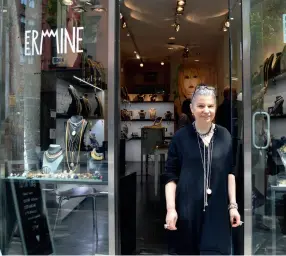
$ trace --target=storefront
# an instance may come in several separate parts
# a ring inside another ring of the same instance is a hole
[[[178,128],[183,108],[198,83],[203,82],[216,87],[218,104],[222,103],[224,86],[228,85],[238,91],[237,99],[232,99],[233,107],[237,108],[237,115],[230,115],[235,128],[232,132],[236,147],[237,198],[244,225],[234,232],[234,254],[285,254],[286,210],[285,153],[284,100],[286,93],[284,88],[286,59],[286,2],[273,0],[232,0],[218,8],[229,10],[215,13],[224,22],[213,21],[212,27],[199,16],[187,16],[187,10],[201,10],[186,6],[186,13],[175,14],[175,33],[165,34],[171,26],[173,15],[163,16],[175,7],[158,6],[137,1],[100,0],[0,0],[0,169],[1,173],[0,192],[0,210],[1,254],[66,254],[131,254],[147,243],[148,233],[145,228],[150,225],[152,231],[162,229],[162,223],[157,218],[164,218],[163,188],[160,184],[159,172],[164,168],[165,153],[168,149],[168,143]],[[196,23],[199,28],[206,26],[204,30],[196,30],[196,37],[201,37],[197,44],[184,44],[186,30],[179,32],[181,23],[181,29],[197,29],[188,22]],[[150,201],[156,216],[141,207]],[[167,41],[159,42],[158,27]],[[220,25],[219,35],[214,35],[215,23]],[[145,241],[137,231],[144,227]],[[207,19],[217,19],[214,13]],[[152,224],[154,218],[158,223]]]
[[[118,110],[118,62],[119,50],[117,26],[119,18],[118,1],[100,1],[100,5],[93,1],[80,1],[76,4],[70,0],[12,0],[0,0],[0,47],[1,57],[0,68],[1,98],[0,102],[1,138],[0,148],[1,188],[1,254],[35,254],[39,255],[50,254],[114,254],[118,253],[116,244],[118,240],[117,233],[116,199],[117,179],[119,134],[117,129],[119,121]]]

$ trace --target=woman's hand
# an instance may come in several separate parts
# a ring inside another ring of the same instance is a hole
[[[178,217],[177,213],[175,209],[169,209],[168,211],[167,209],[166,220],[166,225],[167,223],[166,229],[171,230],[177,230],[176,225],[176,224]]]
[[[237,209],[230,209],[229,212],[230,216],[230,220],[232,227],[237,227],[241,225],[241,222],[240,215]]]

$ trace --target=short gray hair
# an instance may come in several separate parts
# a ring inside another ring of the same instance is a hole
[[[214,87],[209,86],[205,84],[199,84],[196,88],[192,96],[191,101],[191,102],[195,102],[194,101],[197,96],[213,96],[215,101],[216,101],[216,91]]]

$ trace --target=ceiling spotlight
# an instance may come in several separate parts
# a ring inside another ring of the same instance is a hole
[[[177,31],[175,32],[179,32],[180,28],[180,24],[176,24],[175,30]]]
[[[161,62],[162,67],[164,64],[164,62]]]
[[[135,54],[138,52],[134,51],[134,55]]]
[[[145,66],[144,65],[141,61],[140,66],[141,67]]]
[[[224,32],[227,32],[227,28],[225,26],[223,29]]]
[[[230,20],[234,20],[234,18],[232,17],[230,17]]]
[[[175,49],[172,47],[167,48],[170,50],[171,50]]]
[[[185,9],[181,6],[178,6],[177,9],[178,12],[181,12]]]
[[[184,6],[186,3],[186,1],[184,0],[180,0],[176,3],[180,6]]]
[[[230,22],[228,21],[225,22],[225,27],[229,28],[230,26]]]
[[[127,26],[126,22],[124,21],[122,25],[122,27],[124,30]]]
[[[120,13],[120,19],[124,18],[123,17],[122,13]]]
[[[73,4],[73,0],[62,0],[62,4],[67,6],[71,6]]]
[[[198,62],[200,61],[197,59],[193,61]]]
[[[169,40],[175,40],[175,37],[170,37]]]
[[[127,33],[127,37],[131,36],[130,35],[130,33]]]
[[[140,59],[140,55],[138,54],[136,54],[136,58],[139,59]]]

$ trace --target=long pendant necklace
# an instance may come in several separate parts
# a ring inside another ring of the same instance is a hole
[[[199,139],[199,135],[197,132],[197,139],[201,157],[202,164],[204,172],[204,186],[203,190],[204,194],[204,206],[203,211],[205,211],[205,209],[208,205],[208,196],[212,194],[212,191],[210,187],[211,175],[212,156],[213,146],[213,137],[208,147],[207,148],[207,157],[206,154],[206,147],[204,143],[203,144],[203,155],[202,152]]]
[[[66,156],[68,168],[71,172],[75,172],[77,168],[78,164],[80,151],[82,138],[83,132],[85,125],[85,121],[84,119],[77,123],[72,123],[69,119],[67,123],[66,136]],[[81,124],[81,129],[77,129],[79,127],[75,127],[80,124]],[[75,160],[75,155],[77,149],[77,157]],[[70,130],[71,126],[73,128]],[[79,134],[78,132],[80,130]]]

